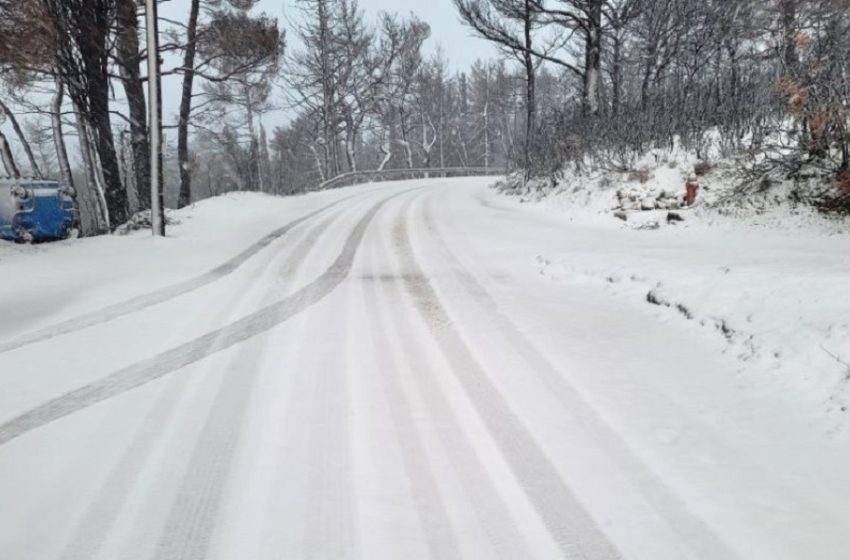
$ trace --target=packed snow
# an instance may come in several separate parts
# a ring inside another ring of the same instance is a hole
[[[232,193],[175,213],[169,238],[156,240],[144,232],[34,246],[0,245],[0,265],[7,285],[0,296],[4,320],[0,328],[0,502],[15,507],[0,508],[0,558],[35,559],[429,558],[844,559],[850,546],[850,435],[847,411],[848,309],[840,290],[848,272],[850,241],[831,227],[788,230],[745,222],[725,222],[700,211],[683,210],[684,222],[643,229],[613,217],[614,183],[603,197],[550,196],[533,204],[494,191],[490,179],[437,179],[360,186],[290,198]]]

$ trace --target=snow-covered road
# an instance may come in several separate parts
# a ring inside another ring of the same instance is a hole
[[[219,218],[252,211],[251,225],[228,237],[226,219],[205,241],[187,234],[162,242],[139,235],[124,239],[86,240],[0,259],[4,275],[19,273],[0,297],[0,309],[16,321],[0,326],[0,556],[12,560],[94,560],[521,558],[630,559],[847,559],[850,542],[850,452],[840,439],[810,426],[791,394],[747,383],[740,363],[697,330],[658,320],[656,307],[615,297],[597,284],[557,282],[539,269],[540,255],[589,239],[588,230],[499,201],[482,178],[386,183],[252,205],[237,197]],[[215,223],[200,207],[195,231]],[[85,266],[101,272],[98,280],[86,278]]]

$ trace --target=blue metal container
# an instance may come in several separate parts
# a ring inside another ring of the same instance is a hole
[[[64,186],[57,182],[35,179],[0,179],[0,239],[22,242],[37,242],[64,239],[74,234],[78,225],[78,212],[75,200],[76,194],[73,188]]]

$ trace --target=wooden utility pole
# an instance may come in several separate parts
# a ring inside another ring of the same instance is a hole
[[[163,182],[161,92],[161,78],[159,54],[159,38],[157,0],[146,0],[147,55],[148,67],[148,105],[150,143],[151,219],[153,236],[165,236],[165,228]]]

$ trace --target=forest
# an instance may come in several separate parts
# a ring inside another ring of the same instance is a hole
[[[176,207],[236,189],[288,195],[312,189],[343,173],[365,170],[466,167],[519,171],[524,180],[566,169],[631,169],[646,151],[679,145],[703,158],[709,141],[739,163],[741,174],[760,186],[772,179],[814,174],[842,189],[850,187],[850,136],[848,130],[850,11],[846,0],[453,0],[457,15],[472,34],[497,46],[499,56],[457,71],[446,51],[428,45],[430,26],[413,14],[366,13],[355,0],[297,0],[285,22],[259,12],[253,0],[186,0],[182,18],[160,17],[162,76],[177,83],[178,111],[165,117],[165,187],[168,206]],[[135,0],[0,0],[0,152],[7,176],[55,177],[78,190],[87,234],[113,230],[150,205],[149,139],[144,8]],[[285,109],[288,122],[267,130],[263,116]]]

